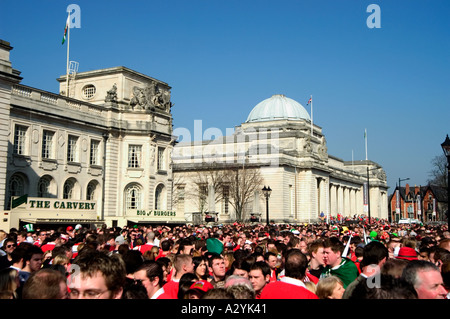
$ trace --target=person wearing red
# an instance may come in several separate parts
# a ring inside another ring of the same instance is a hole
[[[179,282],[182,276],[186,273],[194,273],[194,264],[192,260],[192,256],[185,254],[179,254],[175,256],[173,263],[175,270],[175,272],[170,281],[166,283],[163,287],[164,293],[156,299],[177,299],[178,295],[179,286]]]
[[[291,249],[286,253],[285,262],[285,275],[278,281],[270,283],[263,288],[261,295],[261,299],[318,299],[317,295],[307,289],[303,281],[306,274],[308,263],[307,257],[298,249]]]
[[[49,241],[40,247],[44,253],[48,250],[53,250],[56,246],[61,244],[61,234],[57,232],[54,232],[50,237]]]
[[[137,246],[133,249],[140,251],[143,256],[145,252],[151,250],[151,248],[155,245],[154,241],[155,237],[155,233],[152,231],[151,231],[146,234],[146,238],[147,242],[145,244]]]
[[[36,246],[41,247],[45,240],[46,240],[47,236],[47,231],[45,230],[40,230],[37,235],[37,239],[33,244]]]
[[[270,269],[270,282],[276,282],[278,278],[278,273],[279,275],[280,270],[277,266],[279,265],[278,259],[276,254],[272,252],[267,252],[264,257],[266,263],[269,265]]]
[[[251,266],[249,274],[249,279],[256,294],[255,298],[257,299],[261,299],[261,294],[265,286],[269,284],[270,280],[270,268],[266,262],[256,262]]]

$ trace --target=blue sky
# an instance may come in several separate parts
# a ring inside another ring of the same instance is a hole
[[[365,160],[364,129],[368,131],[368,158],[384,166],[391,192],[399,178],[410,178],[409,184],[425,185],[429,177],[432,158],[443,153],[440,146],[450,130],[450,2],[446,0],[401,0],[395,1],[369,0],[246,0],[74,1],[20,1],[2,0],[0,4],[0,38],[10,42],[14,48],[10,55],[14,67],[22,72],[23,84],[58,93],[57,78],[66,72],[66,46],[61,44],[68,4],[79,4],[81,11],[81,28],[71,30],[70,59],[79,62],[79,72],[122,65],[166,82],[172,87],[174,127],[194,130],[194,120],[202,120],[203,130],[214,127],[224,132],[242,123],[256,104],[274,94],[283,94],[299,102],[310,112],[306,102],[311,94],[314,100],[314,123],[321,126],[326,137],[329,154],[347,160]],[[371,13],[365,12],[371,3],[380,7],[381,28],[368,28],[366,21]]]

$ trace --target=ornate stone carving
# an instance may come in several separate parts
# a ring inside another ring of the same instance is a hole
[[[326,140],[324,136],[321,137],[321,142],[319,146],[318,147],[318,152],[320,157],[325,158],[327,155],[327,151]]]
[[[312,145],[310,136],[307,136],[304,141],[303,149],[308,153],[311,153],[312,151]]]
[[[117,102],[117,86],[115,82],[113,86],[109,91],[108,89],[107,94],[105,98],[105,102]]]
[[[140,88],[136,86],[133,87],[133,95],[130,101],[130,105],[132,109],[152,110],[153,111],[157,108],[164,111],[169,112],[172,105],[170,101],[170,92],[166,90],[161,89],[156,82],[152,82],[150,85],[144,88]]]

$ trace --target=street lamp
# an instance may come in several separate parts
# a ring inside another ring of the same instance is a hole
[[[448,228],[450,229],[450,179],[450,140],[448,134],[447,135],[445,141],[441,144],[444,154],[447,158],[447,208],[447,212]]]
[[[269,185],[266,189],[266,186],[264,186],[262,190],[263,193],[266,199],[266,222],[268,227],[269,225],[269,198],[271,194],[272,191]]]
[[[402,214],[401,213],[401,189],[400,184],[401,186],[401,181],[406,181],[411,179],[409,178],[401,179],[399,178],[398,186],[399,188],[399,197],[400,195],[399,202],[399,215],[401,219]],[[406,197],[406,194],[405,195]]]

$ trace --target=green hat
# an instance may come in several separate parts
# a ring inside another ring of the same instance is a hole
[[[375,238],[379,235],[378,234],[376,231],[371,231],[369,235],[370,237]]]

